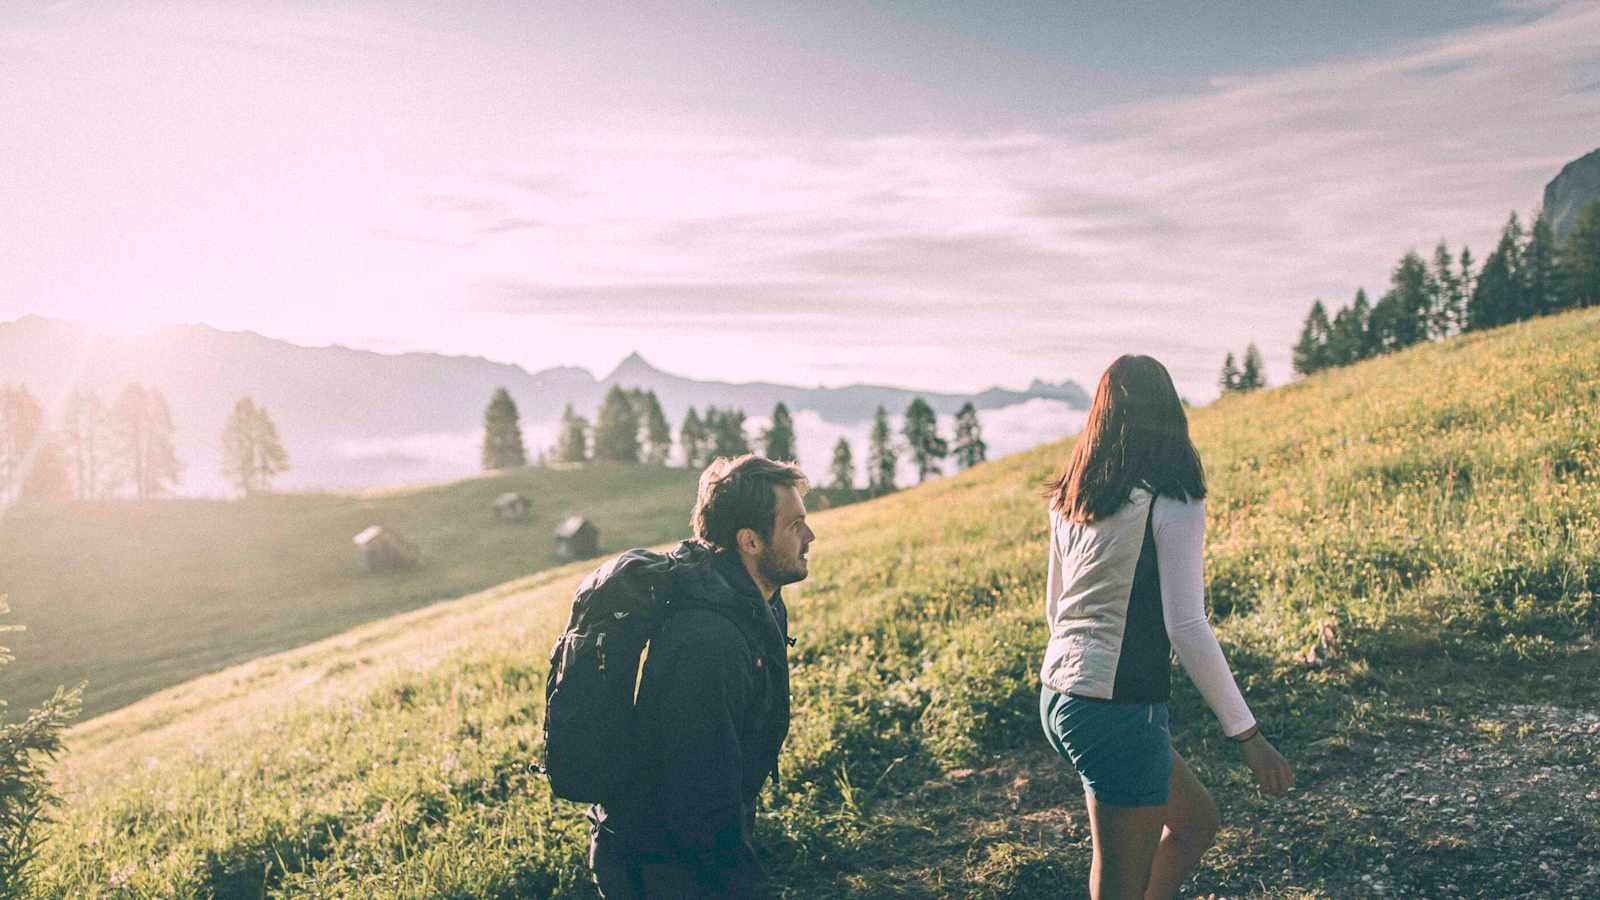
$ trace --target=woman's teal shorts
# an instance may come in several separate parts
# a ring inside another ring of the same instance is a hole
[[[1159,806],[1168,803],[1170,778],[1173,766],[1167,704],[1121,703],[1081,698],[1057,692],[1047,686],[1041,689],[1040,710],[1043,728],[1051,746],[1077,769],[1086,791],[1100,802],[1117,806]]]

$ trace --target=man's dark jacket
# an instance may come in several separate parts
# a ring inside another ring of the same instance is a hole
[[[719,553],[708,564],[680,569],[673,579],[674,602],[678,604],[650,642],[636,701],[635,721],[639,752],[637,780],[628,800],[595,809],[598,826],[626,858],[631,879],[650,895],[756,897],[765,893],[764,878],[748,839],[755,801],[769,774],[776,776],[778,752],[789,728],[790,706],[786,609],[779,594],[767,603],[735,553]]]

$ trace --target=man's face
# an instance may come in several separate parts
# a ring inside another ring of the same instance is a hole
[[[808,574],[808,549],[816,536],[806,523],[806,512],[802,496],[795,487],[775,488],[777,502],[771,539],[766,541],[756,561],[757,568],[763,579],[773,586],[778,587],[803,580]]]

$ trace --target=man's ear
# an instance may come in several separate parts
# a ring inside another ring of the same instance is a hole
[[[759,555],[762,549],[762,541],[759,534],[752,528],[747,527],[739,530],[736,534],[735,539],[737,548],[742,552],[752,555]]]

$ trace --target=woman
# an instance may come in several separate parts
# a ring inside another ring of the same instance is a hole
[[[1205,615],[1203,603],[1204,476],[1181,403],[1166,368],[1148,356],[1122,356],[1102,375],[1087,421],[1067,465],[1049,489],[1051,529],[1046,606],[1051,635],[1042,667],[1041,717],[1048,740],[1077,769],[1084,786],[1093,843],[1090,892],[1095,900],[1173,897],[1213,840],[1218,824],[1216,804],[1188,764],[1171,746],[1167,706],[1172,651],[1234,741],[1266,792],[1277,794],[1293,786],[1290,768],[1261,732],[1239,691]]]

